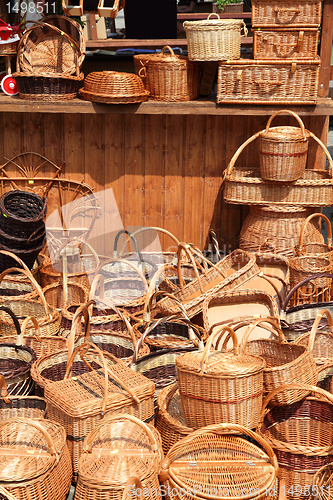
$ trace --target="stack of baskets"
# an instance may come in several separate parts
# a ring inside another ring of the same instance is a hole
[[[79,84],[83,79],[83,75],[80,70],[85,54],[85,43],[82,28],[78,23],[64,16],[52,16],[50,21],[38,22],[25,32],[20,41],[18,48],[15,78],[20,97],[24,99],[47,100],[68,100],[76,97]]]
[[[2,195],[0,199],[0,249],[15,254],[31,269],[33,266],[37,256],[44,246],[46,238],[45,227],[46,203],[46,199],[34,193],[20,190],[9,191]],[[18,263],[11,258],[8,254],[0,253],[0,272],[11,267],[18,267]]]
[[[320,59],[317,55],[318,41],[318,29],[321,22],[321,0],[289,0],[281,2],[280,0],[253,0],[252,5],[252,25],[254,29],[254,60],[249,59],[233,60],[219,63],[217,93],[217,103],[231,103],[235,102],[265,104],[315,104],[317,99],[319,76]]]

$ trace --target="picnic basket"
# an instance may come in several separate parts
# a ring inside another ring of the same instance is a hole
[[[13,395],[9,397],[6,382],[4,377],[0,374],[0,389],[1,393],[0,406],[0,421],[6,420],[10,418],[18,417],[31,418],[33,419],[38,418],[44,418],[46,410],[46,401],[42,398],[32,395],[21,396]]]
[[[318,378],[318,374],[314,358],[312,352],[315,332],[309,337],[307,346],[287,342],[279,325],[279,321],[275,318],[261,318],[248,321],[249,325],[242,340],[242,352],[261,357],[266,363],[263,375],[265,394],[272,392],[275,388],[292,382],[301,384],[316,384]],[[282,392],[277,392],[275,397],[271,399],[274,405],[285,405],[294,403],[303,398],[307,394],[302,391],[294,391]],[[278,340],[265,338],[261,338],[247,341],[252,331],[257,325],[270,331],[277,334]]]
[[[279,486],[277,477],[278,473],[278,465],[276,457],[270,445],[257,433],[243,426],[229,423],[219,423],[195,431],[183,438],[171,447],[161,465],[160,480],[169,493],[168,498],[172,500],[190,500],[196,498],[221,500],[227,498],[250,500],[254,499],[261,500],[267,497],[268,491],[275,492],[277,497]]]
[[[272,114],[267,122],[265,131],[260,134],[259,139],[259,169],[261,178],[269,181],[278,182],[289,182],[294,181],[300,178],[304,172],[307,163],[308,143],[307,132],[301,119],[297,114],[289,110],[278,110]],[[293,116],[298,123],[299,127],[289,126],[279,126],[271,127],[271,123],[275,117],[282,114]]]
[[[314,207],[331,206],[333,202],[332,178],[333,168],[333,161],[328,150],[321,140],[315,136],[312,132],[308,131],[308,136],[318,143],[325,153],[328,160],[328,171],[305,169],[303,176],[292,183],[282,184],[269,182],[260,178],[259,169],[251,169],[244,167],[233,168],[239,156],[246,146],[259,137],[263,131],[260,131],[249,138],[240,146],[230,161],[224,173],[224,200],[228,203],[255,205],[296,205],[304,208],[309,207]]]
[[[307,491],[311,491],[311,487],[314,475],[318,469],[332,461],[332,438],[333,428],[332,424],[333,408],[333,395],[315,386],[292,383],[286,385],[282,385],[267,395],[263,403],[261,418],[257,431],[274,450],[279,464],[280,477],[285,480],[287,499],[296,496],[301,499],[308,497]],[[310,394],[298,402],[283,406],[269,406],[278,393],[295,392],[303,391]]]
[[[135,490],[147,491],[151,500],[162,500],[158,474],[163,453],[161,448],[160,437],[155,429],[133,416],[124,414],[104,418],[90,433],[85,440],[82,454],[79,461],[78,478],[75,495],[77,500],[84,500],[106,497],[116,500],[122,500],[128,498],[136,498]],[[139,489],[133,479],[137,477]]]
[[[58,424],[45,419],[31,419],[22,417],[9,419],[0,423],[0,453],[2,466],[0,473],[0,485],[4,487],[18,500],[40,499],[42,495],[49,500],[65,500],[70,489],[72,472],[69,453],[67,448],[65,430]]]
[[[252,0],[252,23],[253,27],[267,27],[271,28],[286,27],[296,27],[301,26],[314,27],[318,28],[321,22],[321,10],[322,4],[321,0]]]
[[[197,61],[216,61],[240,58],[240,53],[242,30],[245,37],[247,35],[247,29],[243,20],[239,19],[221,19],[217,13],[208,14],[207,20],[195,21],[185,21],[183,24],[186,34],[188,45],[188,56],[190,60]]]
[[[170,46],[164,46],[160,54],[146,54],[142,58],[140,54],[134,56],[138,70],[137,74],[142,78],[145,88],[149,93],[151,99],[161,101],[187,101],[196,99],[199,95],[199,88],[201,73],[201,64],[191,60],[186,56],[175,54],[173,50]]]
[[[303,27],[277,27],[273,30],[262,28],[253,30],[253,57],[260,60],[269,59],[269,60],[280,59],[298,60],[315,59],[318,52],[318,45],[319,33],[318,29],[314,27],[310,28],[302,26]]]
[[[179,290],[174,293],[175,298],[182,303],[187,313],[190,318],[202,311],[203,303],[208,294],[216,293],[222,290],[227,293],[236,289],[243,285],[260,272],[258,267],[255,262],[255,256],[242,250],[236,250],[222,259],[215,265],[208,261],[201,253],[187,245],[179,245],[178,256],[180,256],[183,251],[193,259],[193,255],[199,256],[202,261],[209,262],[209,268],[204,270],[200,276],[197,271],[197,278],[184,286],[184,281],[181,275],[181,261],[179,257],[177,266],[180,285]],[[166,315],[178,311],[178,307],[171,298],[165,297],[156,304],[156,312]],[[194,264],[194,269],[197,269]]]
[[[238,341],[234,330],[227,325],[222,328],[210,335],[203,351],[190,352],[177,356],[176,363],[178,384],[180,397],[185,419],[188,426],[195,429],[220,422],[228,422],[243,425],[249,428],[256,428],[261,409],[263,389],[263,375],[266,361],[256,355],[240,353]],[[233,342],[233,351],[226,352],[212,351],[212,343],[226,334],[230,334]]]

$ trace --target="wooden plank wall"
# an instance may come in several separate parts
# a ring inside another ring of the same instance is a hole
[[[210,227],[216,231],[221,246],[226,245],[227,249],[237,247],[239,230],[248,210],[246,206],[228,206],[223,203],[222,188],[222,173],[233,155],[248,137],[265,127],[269,116],[195,116],[112,114],[81,115],[75,114],[0,113],[0,162],[5,164],[5,159],[25,151],[34,151],[42,154],[58,165],[65,161],[64,174],[72,179],[86,182],[98,192],[106,188],[112,188],[123,226],[130,228],[140,226],[160,226],[170,231],[180,240],[192,242],[202,249],[206,248],[208,231]],[[326,144],[328,127],[328,117],[306,116],[304,120],[305,127],[310,130]],[[238,161],[252,166],[258,164],[258,145],[256,141],[243,152]],[[310,143],[308,167],[324,168],[323,155],[315,143]],[[106,232],[113,232],[115,215],[112,211],[99,220]],[[292,118],[278,116],[272,124],[296,124]],[[173,241],[163,236],[162,241],[165,251]],[[107,238],[103,244],[104,253],[111,254]]]

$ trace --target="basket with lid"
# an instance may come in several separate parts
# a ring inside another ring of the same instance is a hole
[[[143,80],[146,89],[150,94],[150,99],[165,101],[186,101],[196,99],[199,95],[199,88],[201,73],[201,64],[190,60],[187,56],[177,55],[170,46],[164,46],[160,54],[140,55],[134,56],[136,72]]]
[[[188,45],[188,56],[190,60],[197,61],[215,61],[233,59],[240,59],[240,53],[242,29],[246,37],[247,29],[243,20],[235,19],[221,19],[218,14],[213,13],[208,16],[206,20],[194,21],[185,21],[183,24],[186,34]]]
[[[271,181],[288,182],[299,179],[302,175],[306,167],[308,147],[308,137],[303,122],[297,114],[289,110],[279,110],[271,115],[267,123],[266,128],[259,136],[260,148],[259,162],[260,166],[260,174],[263,179]],[[288,114],[294,117],[300,126],[300,128],[291,126],[281,126],[271,127],[272,121],[277,115]]]
[[[176,360],[177,373],[180,397],[185,419],[188,426],[195,429],[220,422],[228,422],[243,425],[249,428],[256,428],[261,409],[263,390],[263,374],[266,362],[258,356],[240,353],[238,341],[234,330],[228,326],[224,326],[223,328],[214,332],[209,338],[203,351],[191,352],[180,355]],[[222,352],[211,349],[213,342],[228,333],[232,339],[234,348],[232,352]]]

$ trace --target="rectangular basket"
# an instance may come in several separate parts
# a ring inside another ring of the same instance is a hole
[[[318,27],[321,22],[321,14],[322,0],[252,0],[252,27],[276,27],[297,26]]]
[[[254,59],[268,60],[281,59],[304,60],[315,59],[317,56],[319,32],[317,28],[291,28],[276,28],[273,30],[263,29],[265,30],[258,29],[253,32],[254,36],[253,43],[253,55]]]
[[[247,59],[219,62],[217,88],[217,103],[270,104],[282,105],[301,104],[315,104],[317,100],[320,58],[311,60],[287,62],[283,60],[253,60]]]

